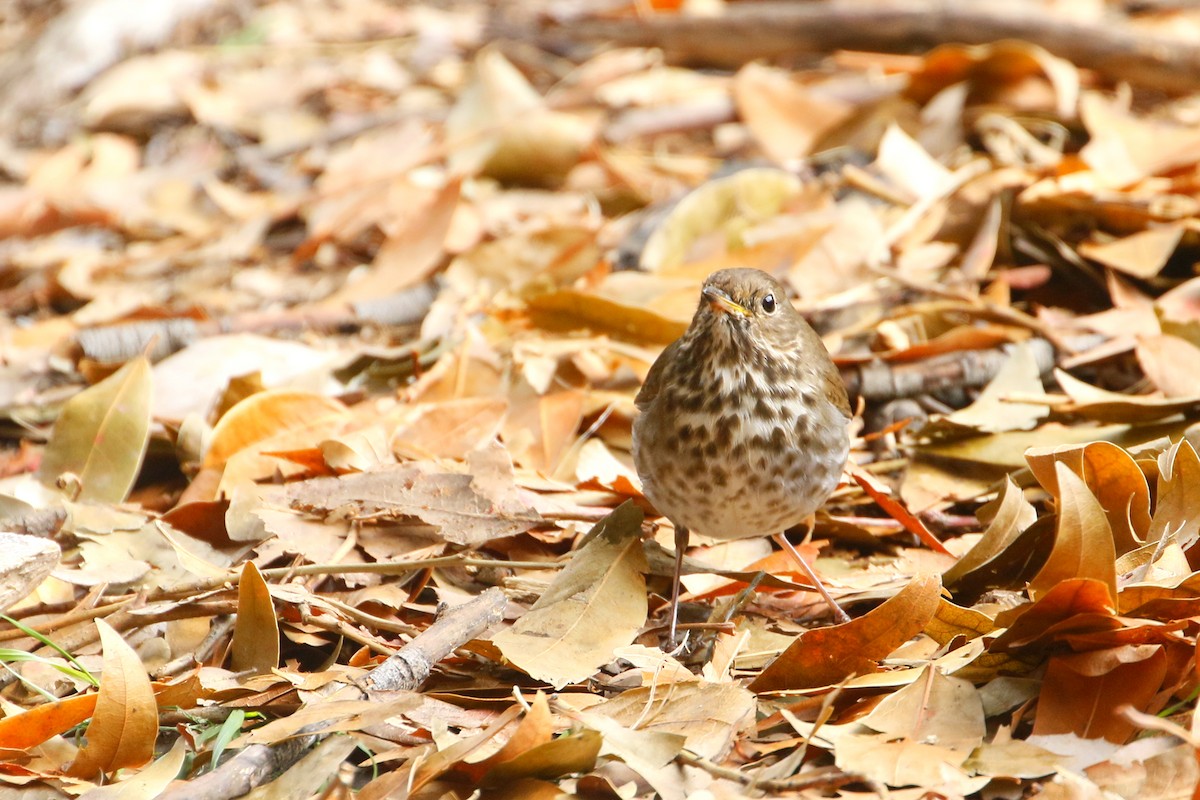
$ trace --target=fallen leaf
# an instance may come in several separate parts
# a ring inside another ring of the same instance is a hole
[[[69,473],[78,477],[81,487],[78,499],[117,503],[124,501],[137,478],[148,445],[153,386],[149,363],[143,355],[127,363],[111,376],[74,396],[64,406],[47,445],[38,474],[43,483],[52,486],[62,475]]]
[[[1146,279],[1155,277],[1163,268],[1179,244],[1184,232],[1183,225],[1172,224],[1140,232],[1118,240],[1101,244],[1084,242],[1078,249],[1081,255],[1136,278]]]
[[[292,508],[318,514],[345,513],[350,509],[356,517],[380,520],[415,517],[436,528],[444,539],[457,544],[477,545],[502,536],[510,536],[529,530],[541,521],[540,514],[512,501],[516,494],[508,494],[507,505],[496,505],[506,475],[497,466],[478,492],[471,474],[436,471],[435,464],[406,464],[387,465],[365,472],[293,482],[286,487],[286,495]],[[511,471],[506,479],[511,484]]]
[[[885,697],[869,713],[859,720],[861,724],[895,739],[903,739],[913,742],[931,742],[956,750],[969,752],[981,744],[986,731],[983,705],[975,686],[969,681],[944,675],[936,669],[926,665],[916,681]]]
[[[235,671],[256,674],[268,673],[278,666],[280,650],[277,616],[268,586],[253,561],[245,561],[238,587],[238,607],[231,646],[231,666]]]
[[[684,737],[683,747],[704,758],[718,759],[730,751],[735,737],[744,727],[752,723],[754,716],[754,697],[745,687],[732,683],[714,683],[699,681],[672,685],[669,689],[650,687],[631,689],[589,709],[589,714],[607,716],[624,726],[634,728],[636,732],[667,734]],[[645,752],[647,760],[653,759],[656,752],[660,758],[676,739],[647,740],[660,749]]]
[[[1148,645],[1129,645],[1108,650],[1053,656],[1048,664],[1039,698],[1033,733],[1038,736],[1065,733],[1073,733],[1084,738],[1104,738],[1111,742],[1124,743],[1138,730],[1118,709],[1127,704],[1140,711],[1146,711],[1161,687],[1168,668],[1168,659],[1162,646]]]
[[[567,567],[561,571],[530,610],[492,640],[508,660],[537,680],[544,680],[557,688],[587,678],[611,658],[615,648],[628,645],[647,617],[647,600],[644,573],[647,568],[640,541],[641,510],[629,500],[593,528],[584,547],[576,551]]]
[[[103,619],[96,619],[96,624],[104,654],[98,695],[92,720],[85,732],[87,742],[67,772],[72,776],[93,778],[99,773],[109,774],[121,768],[142,766],[152,758],[158,730],[158,714],[151,682],[137,653]]]
[[[877,663],[920,632],[933,617],[938,607],[941,584],[936,576],[925,575],[916,577],[896,595],[863,616],[844,624],[805,631],[749,685],[750,690],[759,693],[776,690],[812,688],[834,684],[854,674],[865,674],[878,670]]]
[[[737,249],[736,234],[743,228],[779,213],[787,201],[801,192],[802,185],[794,175],[783,170],[766,168],[750,168],[707,182],[680,200],[665,219],[657,226],[643,248],[640,261],[642,268],[652,272],[668,271],[690,261],[690,250],[697,241],[716,232],[732,242],[729,249]]]
[[[1059,491],[1059,506],[1054,546],[1047,561],[1029,584],[1030,596],[1037,601],[1051,589],[1067,580],[1079,578],[1098,580],[1106,585],[1113,601],[1117,596],[1114,541],[1104,510],[1081,478],[1064,464],[1055,463],[1056,475]]]
[[[81,795],[80,800],[155,800],[178,775],[187,757],[187,746],[185,737],[178,737],[169,751],[153,763],[125,780],[93,789]]]

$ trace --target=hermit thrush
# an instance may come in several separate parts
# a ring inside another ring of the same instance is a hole
[[[789,302],[783,288],[770,275],[755,269],[726,269],[711,274],[703,285],[701,301],[686,333],[663,351],[651,368],[635,402],[640,412],[633,425],[633,456],[647,499],[674,524],[676,555],[670,629],[671,641],[675,641],[682,560],[691,531],[726,540],[779,533],[810,518],[836,487],[848,455],[850,410],[846,390],[823,342]],[[799,561],[840,618],[845,617],[806,563]]]

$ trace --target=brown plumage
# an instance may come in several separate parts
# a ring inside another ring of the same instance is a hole
[[[784,289],[770,275],[755,269],[728,269],[711,274],[705,282],[699,306],[687,331],[656,359],[636,400],[640,413],[633,425],[633,456],[647,498],[676,528],[676,577],[670,636],[674,640],[682,553],[690,531],[725,539],[777,534],[810,518],[836,487],[849,451],[847,425],[851,414],[845,387],[822,341],[787,299]]]

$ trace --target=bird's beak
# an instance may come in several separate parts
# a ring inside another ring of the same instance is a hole
[[[732,300],[726,292],[713,286],[705,286],[701,292],[709,302],[711,308],[717,312],[745,316],[749,316],[750,312],[745,308]]]

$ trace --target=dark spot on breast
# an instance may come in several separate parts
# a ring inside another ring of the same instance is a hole
[[[764,472],[767,468],[768,461],[768,457],[765,453],[758,456],[756,460],[756,465],[757,469]]]
[[[704,404],[704,397],[702,393],[697,390],[683,394],[679,401],[679,406],[682,410],[687,411],[696,412],[700,411]]]
[[[722,449],[728,448],[732,439],[732,432],[729,426],[718,423],[714,435],[715,443]]]
[[[713,467],[711,470],[712,483],[717,487],[726,487],[728,476],[726,471],[720,467]]]
[[[704,454],[709,460],[715,457],[719,451],[719,450],[716,440],[710,440],[704,447]]]
[[[777,426],[773,429],[770,440],[770,445],[778,450],[782,450],[787,447],[787,436],[783,429],[783,428]]]
[[[688,455],[692,460],[699,461],[703,456],[703,446],[698,443],[691,446],[688,451]]]
[[[708,412],[714,414],[718,413],[728,403],[730,398],[720,392],[715,392],[709,396],[705,405]]]
[[[777,412],[776,407],[766,401],[764,397],[759,397],[755,405],[754,412],[760,419],[770,421],[775,419]]]
[[[747,449],[745,442],[739,440],[731,449],[729,454],[734,461],[739,461],[746,457]]]
[[[798,437],[802,440],[809,438],[812,430],[812,423],[810,418],[806,415],[801,415],[795,421],[794,429]]]
[[[681,443],[689,443],[695,434],[695,429],[689,424],[683,424],[678,431],[678,438]]]

